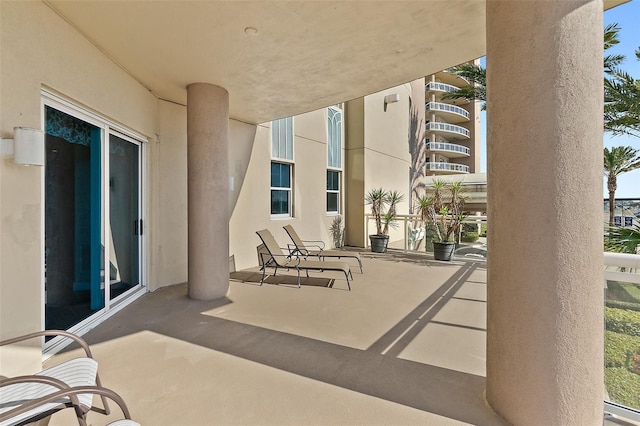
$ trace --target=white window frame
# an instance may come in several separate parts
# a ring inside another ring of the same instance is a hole
[[[326,189],[327,197],[328,199],[328,194],[337,194],[337,210],[335,211],[329,210],[328,202],[327,200],[326,211],[327,215],[331,216],[332,215],[337,215],[341,214],[341,208],[342,204],[341,201],[342,175],[342,171],[338,169],[328,168],[327,171],[327,176],[329,172],[333,172],[338,174],[338,189],[334,190]]]
[[[328,216],[332,216],[341,214],[342,204],[343,155],[342,154],[344,137],[343,120],[343,109],[336,105],[327,108],[327,160],[327,167],[325,175],[325,183],[328,177],[328,172],[338,172],[338,190],[332,190],[326,189],[325,205],[325,209]],[[331,136],[336,132],[331,127],[330,112],[332,110],[340,114],[340,118],[339,123],[340,127],[339,132],[339,146],[336,154],[339,156],[339,165],[331,164],[330,157],[330,152],[334,147],[331,142],[332,140]],[[338,193],[337,211],[330,211],[328,208],[327,198],[329,193],[333,194]]]
[[[294,171],[295,163],[295,128],[294,117],[287,117],[271,122],[270,140],[271,156],[269,171],[270,194],[269,199],[269,212],[272,219],[288,219],[294,217],[294,189],[295,183],[294,179],[295,175]],[[271,186],[271,164],[276,163],[289,165],[289,181],[290,185],[288,188]],[[271,213],[271,207],[272,199],[271,194],[273,190],[287,191],[289,193],[288,200],[288,212],[275,214]],[[284,127],[285,131],[278,133],[278,138],[276,139],[274,126],[278,126],[281,131]],[[284,156],[280,156],[281,148],[284,143]],[[287,125],[290,125],[290,133],[285,130]]]

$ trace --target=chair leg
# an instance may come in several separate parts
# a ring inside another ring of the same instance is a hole
[[[357,258],[356,258],[359,264],[360,269],[361,273],[363,273],[363,269],[361,260]]]
[[[349,291],[351,291],[350,283],[348,273],[345,273],[345,276],[347,283]],[[350,274],[350,271],[349,272]]]
[[[300,269],[298,268],[296,268],[297,272],[297,282],[298,288],[301,288],[300,273]],[[308,270],[307,272],[307,278],[308,276]]]
[[[261,287],[262,286],[265,278],[266,268],[266,267],[265,265],[262,269],[262,277],[260,283]]]

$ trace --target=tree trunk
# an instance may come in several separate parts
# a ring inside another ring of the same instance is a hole
[[[614,225],[614,219],[615,197],[615,192],[617,188],[617,181],[616,176],[612,175],[608,175],[607,183],[609,194],[609,225],[612,226]]]

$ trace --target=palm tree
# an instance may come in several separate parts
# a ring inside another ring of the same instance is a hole
[[[619,44],[618,34],[620,30],[620,28],[617,23],[613,23],[606,26],[604,30],[604,49],[605,53],[607,50],[615,45]],[[619,65],[625,60],[625,56],[621,54],[617,55],[604,55],[604,67],[605,73],[609,74],[613,74],[618,65]]]
[[[640,225],[636,225],[629,228],[625,227],[610,227],[607,235],[605,239],[605,251],[614,252],[637,254],[640,247]]]
[[[613,135],[623,135],[623,134],[640,137],[640,80],[636,80],[627,73],[617,68],[613,67],[608,73],[610,77],[605,79],[604,129],[613,133]],[[635,53],[636,58],[640,61],[640,48],[638,48]]]
[[[628,146],[623,146],[619,147],[614,147],[610,150],[604,147],[604,172],[607,177],[607,186],[609,194],[609,224],[613,225],[614,212],[615,192],[617,188],[617,179],[618,175],[640,168],[640,156],[638,156],[638,150],[632,148]]]
[[[472,84],[469,86],[463,87],[443,95],[442,99],[460,99],[486,101],[486,69],[479,65],[471,63],[467,63],[456,66],[450,69],[451,72],[464,78]],[[482,110],[487,109],[483,103]]]

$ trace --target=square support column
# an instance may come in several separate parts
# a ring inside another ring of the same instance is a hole
[[[227,294],[229,286],[229,175],[228,170],[229,130],[229,107],[228,92],[221,87],[204,83],[194,83],[187,86],[187,121],[188,199],[188,287],[189,297],[202,300],[211,300],[223,297]]]
[[[494,409],[513,425],[602,425],[604,389],[603,380],[603,222],[602,209],[603,5],[601,1],[489,1],[487,5],[488,213],[489,218],[488,255],[487,399]]]

